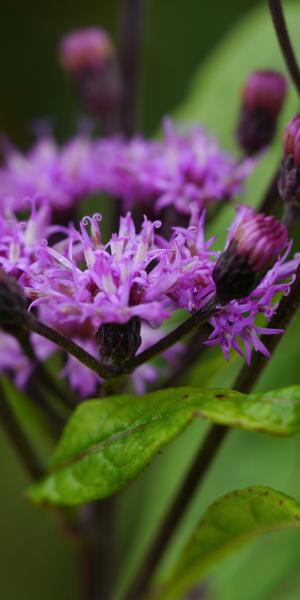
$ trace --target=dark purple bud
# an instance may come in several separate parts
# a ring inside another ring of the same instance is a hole
[[[58,51],[60,64],[71,78],[85,107],[97,118],[101,120],[106,128],[106,133],[110,133],[118,127],[116,122],[122,97],[120,76],[116,58],[115,48],[108,34],[100,28],[92,27],[72,32],[64,37],[60,43]]]
[[[15,327],[19,328],[25,322],[27,315],[27,302],[22,289],[12,277],[0,270],[0,327],[8,331]]]
[[[235,230],[227,248],[220,256],[213,271],[213,278],[216,285],[217,294],[222,302],[243,298],[249,295],[255,288],[278,257],[288,242],[288,234],[285,226],[272,216],[252,213],[245,216]]]
[[[285,130],[283,138],[283,158],[280,171],[278,185],[279,192],[286,204],[286,217],[289,222],[300,216],[300,113],[294,116]]]
[[[287,86],[285,77],[276,71],[267,70],[253,72],[248,79],[242,91],[242,104],[237,131],[237,140],[246,155],[253,155],[269,145],[272,141],[276,130],[277,122],[282,106],[286,96]]]
[[[100,326],[96,334],[96,340],[102,362],[107,365],[112,366],[120,366],[129,360],[134,357],[141,344],[141,338],[140,334],[141,328],[141,320],[137,317],[133,317],[126,324],[112,323],[105,323]]]

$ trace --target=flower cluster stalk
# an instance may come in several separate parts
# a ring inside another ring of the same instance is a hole
[[[125,134],[130,136],[136,131],[138,118],[139,94],[141,81],[141,66],[145,23],[148,0],[123,0],[123,6],[121,15],[120,34],[120,47],[121,75],[123,83],[124,95],[121,116],[122,129]]]
[[[11,443],[21,463],[24,467],[30,479],[37,479],[41,477],[44,471],[39,459],[35,451],[25,435],[13,411],[5,397],[2,387],[0,387],[0,424]]]

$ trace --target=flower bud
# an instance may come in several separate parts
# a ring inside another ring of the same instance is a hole
[[[248,79],[242,91],[242,104],[237,131],[237,140],[246,155],[253,155],[261,150],[272,142],[276,129],[278,117],[280,113],[286,94],[287,86],[285,77],[276,71],[266,70],[253,72]]]
[[[284,133],[283,140],[283,158],[280,171],[278,183],[278,187],[280,195],[286,203],[286,214],[289,213],[289,219],[300,217],[300,113],[295,115],[288,125]]]
[[[27,315],[27,305],[25,297],[21,287],[18,284],[13,278],[1,270],[0,271],[0,327],[8,331],[16,327],[20,327],[25,322]]]
[[[122,97],[121,88],[121,82],[113,44],[107,33],[100,28],[92,27],[72,32],[64,37],[60,43],[58,51],[60,64],[71,78],[84,105],[94,116],[102,121],[107,133],[112,133],[106,129],[116,128],[116,121]]]
[[[243,218],[235,229],[226,249],[219,257],[213,272],[213,277],[216,287],[217,295],[222,302],[227,302],[234,299],[240,299],[249,295],[261,280],[277,258],[288,242],[287,228],[272,216],[250,212]]]
[[[133,317],[126,324],[114,323],[105,323],[100,326],[96,334],[96,340],[101,358],[103,363],[110,366],[120,366],[129,360],[134,357],[141,344],[141,338],[140,334],[141,328],[141,322],[139,317]]]

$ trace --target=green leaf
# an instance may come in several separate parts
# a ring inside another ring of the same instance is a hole
[[[264,533],[276,530],[300,527],[300,504],[292,498],[280,492],[266,487],[259,486],[231,492],[219,499],[210,506],[197,526],[193,535],[183,550],[168,581],[162,586],[160,593],[155,594],[155,598],[162,600],[174,600],[184,597],[185,593],[199,582],[213,564],[232,551]]]
[[[50,473],[45,479],[31,488],[30,495],[35,502],[48,502],[56,504],[79,504],[111,495],[136,476],[163,447],[184,430],[194,417],[206,418],[220,424],[277,435],[291,435],[300,429],[300,386],[292,387],[262,394],[244,395],[228,389],[206,390],[185,387],[154,392],[141,397],[130,395],[112,397],[104,400],[93,400],[85,402],[76,409],[66,427],[51,462]]]

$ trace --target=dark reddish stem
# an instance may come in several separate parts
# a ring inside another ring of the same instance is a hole
[[[276,208],[280,198],[278,188],[278,180],[279,176],[280,164],[276,169],[276,170],[269,184],[265,194],[258,208],[257,207],[257,212],[268,214],[273,214]]]
[[[123,7],[121,17],[120,48],[121,75],[123,85],[124,95],[121,119],[122,125],[122,130],[128,137],[136,132],[138,117],[140,82],[143,44],[143,38],[147,8],[147,0],[123,0]]]
[[[139,354],[126,364],[126,371],[130,372],[147,362],[156,356],[161,354],[176,343],[185,336],[187,335],[196,328],[199,328],[206,324],[215,311],[218,300],[214,294],[210,299],[202,308],[187,319],[176,328],[156,343]]]
[[[36,480],[43,475],[43,469],[33,448],[27,439],[14,414],[1,388],[0,389],[0,424],[11,443],[21,463],[24,467],[30,479]]]
[[[300,71],[289,35],[283,10],[281,0],[268,0],[268,3],[274,27],[281,50],[286,63],[287,68],[293,81],[300,95]]]

